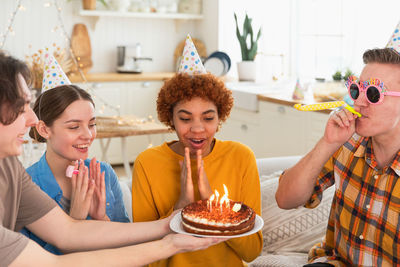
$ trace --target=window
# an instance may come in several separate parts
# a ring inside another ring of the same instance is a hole
[[[377,47],[381,48],[385,46],[399,20],[398,11],[400,7],[400,0],[384,0],[380,1],[368,0],[287,0],[274,1],[258,0],[220,0],[219,12],[220,16],[219,39],[219,49],[226,51],[231,55],[233,63],[241,60],[239,43],[236,38],[233,12],[237,12],[241,24],[246,11],[253,20],[253,26],[257,29],[261,26],[263,30],[263,34],[259,44],[259,53],[257,57],[260,67],[261,76],[269,79],[273,76],[280,76],[282,72],[285,77],[294,77],[304,79],[313,79],[317,77],[331,79],[333,73],[338,70],[344,71],[348,68],[358,75],[363,67],[362,55],[365,50]]]

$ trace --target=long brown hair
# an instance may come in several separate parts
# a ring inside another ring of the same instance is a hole
[[[2,51],[0,49],[0,123],[4,125],[8,125],[15,121],[19,114],[23,112],[24,106],[26,102],[26,97],[22,89],[18,78],[18,74],[21,74],[23,78],[24,78],[28,85],[31,83],[31,74],[27,65],[23,62],[11,56],[7,55]]]
[[[60,117],[67,107],[72,103],[78,100],[86,100],[90,102],[94,105],[92,98],[89,93],[75,85],[64,85],[46,91],[39,96],[36,101],[33,109],[39,120],[42,120],[48,127],[52,126],[55,120]],[[40,142],[46,142],[46,139],[39,135],[36,128],[32,127],[29,133],[30,137]]]

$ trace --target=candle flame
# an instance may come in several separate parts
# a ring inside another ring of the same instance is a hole
[[[226,196],[228,195],[223,195],[225,196],[221,197],[220,201],[220,205],[223,205],[225,202],[225,207],[228,207],[229,201],[228,197]]]
[[[214,201],[215,195],[213,195],[215,194],[211,195],[209,199],[212,204],[213,199]]]
[[[224,191],[226,196],[228,196],[228,190],[225,184],[223,184]]]
[[[225,194],[220,198],[219,197],[220,195],[218,191],[216,189],[215,192],[209,198],[207,202],[207,206],[210,205],[210,208],[213,204],[214,199],[215,201],[215,206],[219,206],[217,205],[219,204],[221,212],[222,212],[223,204],[226,208],[230,208],[230,201],[228,197],[228,190],[225,184],[223,184],[223,186]]]
[[[219,193],[216,189],[215,191],[216,201],[216,206],[218,203],[219,197]]]

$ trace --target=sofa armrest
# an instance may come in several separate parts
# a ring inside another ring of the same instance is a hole
[[[289,168],[294,165],[300,160],[302,156],[298,155],[300,156],[291,156],[277,157],[261,158],[256,160],[259,173],[260,176],[267,175],[269,175],[277,171],[284,170]]]

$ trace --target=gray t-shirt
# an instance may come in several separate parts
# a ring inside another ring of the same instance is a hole
[[[45,215],[56,206],[56,203],[43,192],[36,184],[32,182],[30,177],[16,157],[8,157],[0,160],[0,266],[7,266],[21,253],[28,243],[28,238],[17,232],[27,225],[34,222]]]

